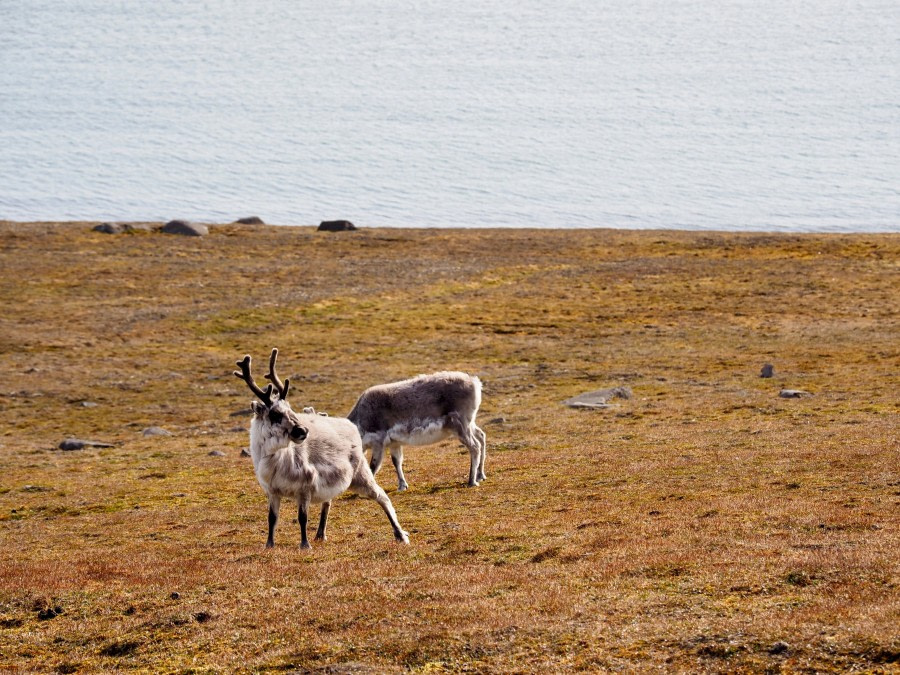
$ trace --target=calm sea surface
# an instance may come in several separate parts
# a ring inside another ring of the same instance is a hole
[[[254,214],[273,224],[308,224],[343,217],[363,226],[480,226],[673,228],[799,231],[900,231],[900,2],[896,0],[615,0],[602,2],[526,0],[213,1],[0,0],[0,220],[166,220],[177,217],[219,223]]]

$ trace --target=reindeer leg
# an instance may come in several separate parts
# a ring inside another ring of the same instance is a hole
[[[330,501],[323,503],[321,511],[320,519],[316,535],[315,536],[315,540],[320,541],[326,541],[326,525],[331,503]]]
[[[475,487],[479,485],[478,480],[478,469],[481,459],[481,448],[477,438],[471,431],[468,423],[464,422],[460,414],[454,411],[447,415],[447,425],[452,429],[459,439],[462,444],[469,450],[470,458],[470,471],[468,483],[468,487]]]
[[[396,540],[408,545],[409,541],[408,533],[402,530],[397,519],[396,513],[388,496],[366,469],[365,465],[362,465],[349,486],[349,490],[363,497],[375,500],[385,512],[393,529]]]
[[[270,495],[268,505],[269,505],[268,520],[268,538],[266,544],[266,548],[270,548],[274,547],[274,533],[278,518],[278,513],[280,505],[280,497],[272,495]]]
[[[382,464],[384,456],[384,446],[383,442],[379,440],[380,441],[373,441],[371,458],[369,466],[373,477],[378,471]]]
[[[484,468],[486,457],[486,434],[482,429],[473,423],[474,434],[480,445],[480,457],[478,471],[477,480],[481,481],[486,479]]]
[[[403,473],[402,467],[403,461],[403,450],[401,445],[394,443],[389,446],[391,454],[392,462],[395,468],[398,480],[398,491],[404,491],[408,488],[408,484]]]
[[[310,549],[311,547],[307,537],[308,509],[309,509],[309,499],[301,496],[298,500],[298,521],[300,526],[301,536],[301,549]]]

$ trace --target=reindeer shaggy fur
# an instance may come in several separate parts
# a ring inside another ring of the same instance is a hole
[[[474,422],[481,400],[481,383],[479,379],[462,372],[444,371],[392,383],[373,386],[360,396],[347,418],[357,426],[364,445],[372,448],[370,467],[374,475],[382,464],[385,448],[389,448],[398,479],[398,491],[408,488],[402,469],[404,445],[415,446],[428,445],[455,435],[470,452],[469,487],[477,486],[485,478],[486,434]]]
[[[346,419],[294,412],[288,402],[289,379],[282,384],[275,373],[277,350],[273,349],[268,377],[272,382],[264,391],[256,385],[250,374],[250,355],[237,363],[241,370],[235,372],[261,400],[252,402],[253,417],[250,429],[251,454],[257,478],[268,498],[269,511],[267,548],[274,546],[274,536],[281,500],[286,498],[297,502],[302,548],[310,548],[307,533],[308,510],[311,503],[323,503],[315,540],[325,540],[327,519],[332,499],[347,490],[376,501],[386,513],[397,540],[408,543],[408,534],[401,529],[390,500],[377,483],[366,461],[358,431],[354,424]],[[272,399],[273,386],[277,389],[280,398]]]

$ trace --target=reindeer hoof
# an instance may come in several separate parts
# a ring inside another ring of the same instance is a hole
[[[409,537],[407,532],[405,531],[400,531],[399,535],[396,537],[397,541],[407,545],[409,544]]]
[[[324,535],[317,534],[314,540],[318,542],[320,541],[323,542],[327,540],[326,536],[323,534]]]
[[[408,484],[406,483],[400,483],[398,486],[398,492],[406,491],[408,488]]]
[[[479,483],[475,481],[470,481],[467,485],[467,487],[471,487],[470,488],[479,486]]]
[[[265,546],[266,549],[274,548],[274,544],[272,541],[268,541]]]
[[[310,549],[312,548],[309,542],[307,541],[308,542],[303,542],[300,544],[300,548],[306,550]]]

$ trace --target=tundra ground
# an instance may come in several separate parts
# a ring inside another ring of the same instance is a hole
[[[900,668],[900,320],[900,235],[779,235],[652,231],[374,230],[331,234],[304,227],[214,226],[207,237],[189,238],[149,232],[109,236],[91,231],[91,223],[0,223],[0,671],[53,672],[136,670],[160,672],[530,672],[576,670],[777,672],[892,671]],[[279,373],[292,379],[293,402],[344,416],[363,388],[437,369],[466,369],[485,382],[480,422],[488,437],[487,479],[479,488],[466,488],[468,453],[456,442],[406,450],[409,490],[399,494],[389,461],[379,472],[412,545],[396,545],[382,510],[372,501],[346,497],[334,501],[327,542],[301,552],[295,509],[284,503],[274,549],[265,551],[266,503],[246,457],[249,391],[231,372],[244,353],[253,354],[259,379],[272,346],[280,348]],[[571,410],[559,402],[584,391],[622,385],[634,393],[605,410]],[[106,442],[113,447],[64,452],[56,448],[67,436]],[[804,398],[779,398],[782,388],[809,391]],[[143,436],[150,426],[164,427],[173,436]],[[759,377],[764,363],[774,364],[774,378]]]

